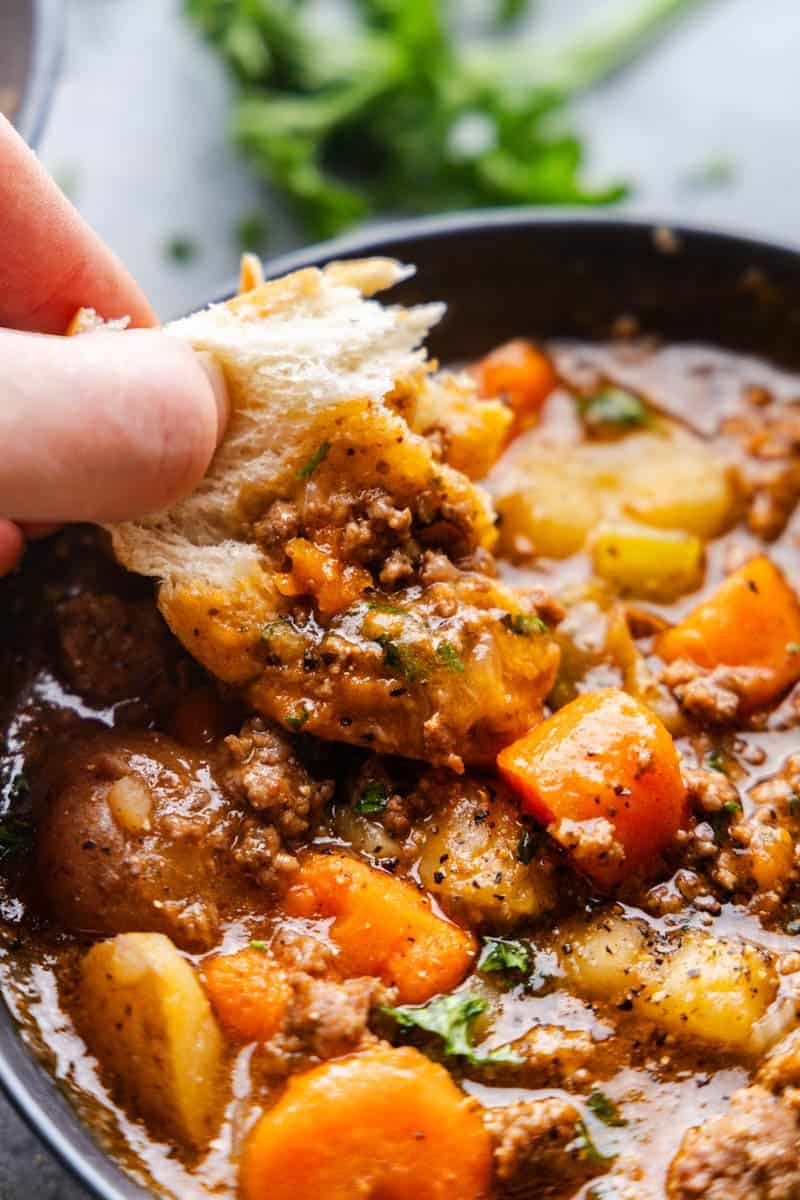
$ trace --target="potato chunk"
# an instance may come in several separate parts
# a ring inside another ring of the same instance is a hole
[[[219,1080],[222,1068],[223,1041],[207,998],[191,967],[165,935],[155,933],[128,933],[95,945],[83,959],[79,992],[79,1024],[92,1051],[117,1084],[121,1094],[161,1132],[165,1128],[187,1145],[202,1146],[214,1132],[218,1115]]]
[[[743,1051],[753,1048],[753,1026],[764,1016],[777,993],[777,980],[770,955],[749,944],[690,931],[679,937],[660,938],[641,923],[612,914],[585,927],[571,927],[567,941],[571,951],[562,958],[563,969],[574,986],[590,998],[615,1003],[627,996],[633,1011],[671,1033],[725,1049]]]
[[[731,942],[705,935],[689,933],[683,939],[678,950],[660,963],[658,958],[646,962],[643,975],[653,977],[636,1001],[638,1009],[661,1026],[676,1034],[735,1049],[745,1049],[750,1041],[752,1026],[763,1016],[776,993],[776,980],[767,955],[748,944]]]
[[[448,806],[436,812],[423,846],[419,866],[420,880],[449,914],[470,924],[507,928],[522,920],[535,918],[554,906],[553,883],[544,863],[535,859],[526,865],[519,860],[518,849],[523,829],[516,804],[504,791],[479,788],[466,780],[464,790]]]
[[[659,431],[633,433],[614,441],[570,445],[531,440],[510,451],[487,482],[503,521],[500,530],[500,551],[517,557],[536,554],[560,559],[578,551],[601,520],[625,519],[658,529],[681,531],[705,541],[719,534],[732,519],[738,501],[728,465],[690,433],[665,423]]]
[[[655,529],[630,522],[615,521],[604,523],[598,528],[592,541],[592,559],[597,576],[615,585],[620,591],[666,603],[699,587],[703,577],[703,545],[699,538],[681,530]]]

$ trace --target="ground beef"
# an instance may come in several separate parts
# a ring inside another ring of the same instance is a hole
[[[315,779],[296,756],[289,737],[260,718],[254,718],[246,723],[238,735],[232,735],[224,739],[231,763],[222,773],[222,785],[235,803],[243,804],[257,815],[245,818],[232,852],[236,862],[250,872],[263,886],[271,886],[297,868],[297,862],[293,852],[302,838],[314,827],[324,807],[334,794],[333,781]]]
[[[375,1005],[389,1003],[394,994],[373,977],[359,977],[339,982],[314,977],[302,971],[290,973],[289,979],[292,995],[287,1017],[286,1036],[294,1041],[296,1050],[307,1056],[323,1059],[337,1057],[353,1051],[374,1038],[368,1027],[370,1014]]]
[[[554,1025],[537,1025],[511,1044],[514,1057],[523,1061],[511,1064],[495,1064],[479,1068],[481,1081],[507,1086],[535,1088],[551,1087],[581,1088],[590,1081],[589,1064],[594,1075],[603,1070],[603,1042],[596,1042],[585,1030],[570,1030]]]
[[[670,1200],[693,1200],[702,1196],[706,1200],[798,1200],[800,1196],[800,1158],[797,1153],[800,1142],[800,1121],[795,1110],[759,1085],[735,1092],[728,1112],[690,1130],[685,1136],[678,1152],[669,1169],[667,1189]]]
[[[567,1098],[553,1097],[520,1101],[510,1105],[486,1110],[484,1120],[494,1143],[495,1170],[503,1195],[526,1196],[541,1198],[552,1195],[562,1195],[597,1173],[597,1166],[590,1163],[582,1137],[579,1110]]]
[[[722,771],[699,768],[692,768],[682,765],[681,773],[687,794],[687,799],[691,806],[702,813],[719,813],[725,805],[739,805],[739,796],[737,788]]]
[[[761,686],[762,674],[757,668],[732,667],[722,666],[710,670],[685,659],[679,659],[664,668],[660,680],[670,688],[684,711],[701,723],[726,724],[733,722],[743,708],[747,708],[749,697]]]
[[[157,705],[168,703],[173,693],[172,680],[179,654],[165,624],[152,601],[127,601],[114,594],[96,594],[88,592],[60,601],[55,610],[61,669],[69,685],[86,699],[99,704],[110,704],[121,700],[142,697]]]

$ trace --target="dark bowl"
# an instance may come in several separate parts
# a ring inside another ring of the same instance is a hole
[[[30,145],[35,145],[41,134],[60,63],[63,37],[63,0],[0,0],[0,109],[12,122]]]
[[[607,335],[616,317],[634,315],[643,330],[674,339],[702,340],[760,354],[789,366],[800,366],[800,250],[717,232],[680,228],[666,229],[651,222],[519,211],[443,217],[387,226],[287,256],[267,264],[270,276],[337,258],[377,254],[394,256],[417,265],[417,274],[392,294],[406,303],[439,298],[448,302],[448,314],[432,340],[433,351],[444,360],[473,356],[514,335],[598,337]],[[103,1200],[140,1200],[148,1194],[126,1176],[99,1149],[55,1083],[25,1048],[7,1011],[0,1009],[0,1086],[42,1139],[94,1196]]]

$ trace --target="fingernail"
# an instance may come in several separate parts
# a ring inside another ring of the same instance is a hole
[[[214,356],[209,351],[196,351],[196,356],[211,385],[217,410],[217,446],[222,440],[226,431],[229,415],[229,402],[226,382],[223,371]]]

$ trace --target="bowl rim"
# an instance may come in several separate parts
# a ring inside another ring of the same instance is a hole
[[[63,55],[65,17],[63,0],[32,0],[31,57],[21,102],[13,122],[15,127],[32,148],[39,142],[44,129]]]
[[[637,234],[652,238],[662,229],[674,234],[680,244],[679,253],[704,243],[719,248],[726,246],[740,250],[784,256],[800,256],[800,239],[773,238],[724,220],[696,222],[655,212],[563,206],[518,206],[455,211],[418,217],[377,219],[353,231],[264,258],[263,262],[267,279],[337,258],[380,252],[380,243],[408,241],[424,241],[487,229],[542,227],[563,230],[569,226],[621,235]],[[238,284],[235,276],[214,293],[209,303],[219,303],[237,293]]]
[[[701,249],[705,245],[743,255],[755,253],[791,260],[800,270],[800,243],[755,236],[720,224],[694,224],[662,216],[528,207],[517,209],[493,209],[449,213],[411,219],[379,221],[344,236],[285,253],[264,262],[267,279],[343,256],[386,253],[386,245],[413,240],[418,242],[501,228],[567,229],[575,226],[621,237],[632,235],[652,239],[654,232],[663,227],[677,235],[683,252]],[[0,1003],[0,1090],[42,1143],[94,1200],[145,1200],[153,1194],[127,1174],[95,1139],[72,1105],[61,1095],[53,1077],[37,1059],[21,1035],[5,998]],[[45,1095],[37,1095],[15,1068],[15,1061],[22,1062],[23,1055],[34,1072],[41,1072],[47,1086]],[[220,302],[237,291],[234,281],[217,293],[210,303]],[[36,0],[38,11],[60,8],[60,0]]]

